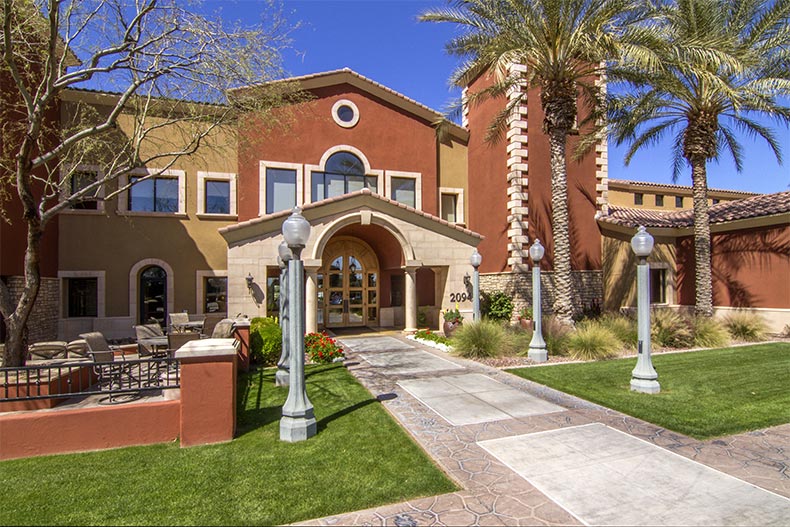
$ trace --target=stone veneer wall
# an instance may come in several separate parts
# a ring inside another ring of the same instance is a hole
[[[28,342],[48,341],[57,339],[58,333],[58,322],[60,307],[60,280],[56,278],[50,278],[42,277],[37,299],[28,322]],[[7,283],[14,302],[19,299],[24,288],[24,276],[12,276],[7,278]]]
[[[502,291],[512,296],[514,308],[512,317],[514,321],[522,308],[532,306],[532,272],[515,272],[480,274],[480,287],[482,291],[490,293],[497,291]],[[602,307],[603,299],[603,272],[598,270],[572,271],[574,297],[573,302],[574,312],[580,314],[586,308],[597,302]],[[543,271],[541,275],[541,285],[542,291],[541,300],[543,314],[551,314],[554,300],[554,273]]]

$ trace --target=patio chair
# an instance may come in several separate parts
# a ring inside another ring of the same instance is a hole
[[[66,347],[67,349],[67,358],[71,359],[84,358],[88,358],[89,349],[87,343],[84,339],[77,339],[69,342]]]
[[[185,331],[185,326],[189,321],[189,317],[188,313],[184,312],[178,312],[169,314],[170,326],[170,333],[175,332],[181,332]]]
[[[110,346],[101,332],[91,332],[78,335],[87,343],[88,355],[95,364],[94,369],[100,387],[110,391],[109,395],[98,402],[102,404],[116,404],[140,398],[139,392],[129,391],[116,393],[120,390],[131,390],[134,386],[140,387],[140,380],[132,374],[132,365],[125,362],[125,357],[121,353],[121,361],[116,361],[116,351],[121,349],[116,346]]]
[[[236,322],[232,319],[226,318],[218,322],[212,331],[211,338],[233,338],[233,330]]]
[[[216,326],[220,321],[226,318],[226,314],[207,314],[204,319],[203,328],[201,332],[201,337],[206,338],[211,337]]]
[[[166,347],[167,349],[167,339],[158,324],[143,324],[133,326],[136,336],[138,347],[138,353],[141,357],[152,356],[167,356]]]
[[[38,342],[28,346],[28,356],[30,360],[38,361],[42,360],[63,359],[67,358],[67,343],[64,341],[46,341],[44,342]]]
[[[171,333],[167,335],[168,341],[168,349],[170,353],[173,353],[182,347],[183,345],[192,340],[196,340],[200,339],[200,334],[193,332],[186,332],[182,333]]]

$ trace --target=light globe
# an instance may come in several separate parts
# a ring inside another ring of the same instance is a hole
[[[654,239],[646,230],[644,226],[639,226],[636,234],[631,238],[631,244],[633,252],[639,257],[643,258],[649,256],[652,251],[654,244]]]
[[[471,256],[469,261],[474,268],[477,268],[481,265],[482,261],[482,255],[475,248],[475,250]]]
[[[536,239],[530,247],[529,252],[531,259],[535,262],[539,262],[543,257],[545,253],[545,249],[540,242],[539,239]]]
[[[295,207],[291,215],[283,222],[282,233],[285,241],[289,247],[304,247],[309,239],[310,231],[310,223],[302,216],[300,207]]]
[[[278,246],[278,258],[283,262],[288,262],[293,256],[291,251],[286,241],[282,241]]]

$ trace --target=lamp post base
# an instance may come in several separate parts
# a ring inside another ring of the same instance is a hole
[[[280,440],[288,442],[297,442],[305,440],[317,434],[317,424],[313,415],[312,408],[306,415],[298,417],[287,416],[283,415],[280,421]]]
[[[660,386],[658,381],[653,379],[647,379],[631,378],[630,385],[631,391],[650,394],[655,394],[660,392]]]
[[[547,348],[529,348],[528,353],[528,358],[538,363],[543,362],[547,362],[548,358]]]
[[[278,369],[275,376],[275,386],[289,386],[289,380],[290,374],[288,370],[282,369]]]

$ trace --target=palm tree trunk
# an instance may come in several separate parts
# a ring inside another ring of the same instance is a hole
[[[571,258],[569,238],[569,218],[567,196],[566,144],[567,133],[561,129],[553,128],[549,134],[551,172],[552,208],[553,263],[554,271],[554,292],[555,298],[553,308],[554,315],[563,323],[573,325]]]
[[[693,195],[694,230],[695,272],[695,314],[709,317],[713,315],[711,258],[711,249],[709,215],[707,196],[706,165],[704,159],[694,159],[690,160],[692,167]]]

